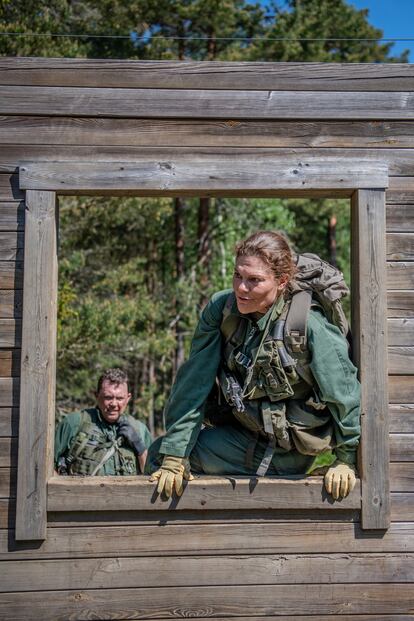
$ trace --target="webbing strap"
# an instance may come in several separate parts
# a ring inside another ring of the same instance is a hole
[[[265,451],[264,455],[256,473],[257,476],[261,477],[265,476],[269,468],[275,451],[276,445],[276,441],[274,435],[269,441]]]
[[[292,352],[299,353],[306,350],[307,338],[306,330],[309,311],[312,303],[312,291],[305,290],[297,292],[293,295],[288,313],[286,318],[285,327],[285,341],[290,348]]]

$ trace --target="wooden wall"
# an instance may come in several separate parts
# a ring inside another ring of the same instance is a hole
[[[336,65],[119,62],[39,59],[0,59],[0,593],[0,619],[160,619],[201,616],[215,618],[251,619],[369,621],[414,620],[414,106],[414,65]],[[182,153],[231,152],[234,158],[247,150],[305,157],[308,153],[378,160],[388,163],[391,178],[387,199],[389,366],[392,525],[387,532],[362,531],[358,511],[261,511],[161,512],[50,513],[46,542],[17,543],[14,535],[23,258],[24,196],[18,187],[16,171],[22,161],[131,159],[173,146]]]

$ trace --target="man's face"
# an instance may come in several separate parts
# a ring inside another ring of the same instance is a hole
[[[108,423],[116,423],[125,410],[132,395],[128,391],[128,387],[126,383],[114,384],[107,380],[104,380],[99,391],[96,396],[98,406],[103,417]]]

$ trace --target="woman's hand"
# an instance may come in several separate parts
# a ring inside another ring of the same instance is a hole
[[[161,467],[151,475],[149,482],[158,481],[157,492],[167,498],[171,497],[174,489],[178,496],[182,495],[184,488],[183,481],[186,480],[190,481],[194,479],[190,471],[189,458],[184,458],[165,455]]]
[[[335,500],[346,497],[353,489],[356,483],[356,475],[355,467],[351,465],[338,461],[328,469],[328,470],[324,478],[325,489]]]

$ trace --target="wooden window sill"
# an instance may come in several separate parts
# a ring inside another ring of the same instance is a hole
[[[240,509],[361,509],[361,486],[359,481],[350,495],[346,498],[335,502],[325,491],[323,485],[323,477],[268,477],[261,479],[253,477],[230,476],[216,477],[207,476],[199,477],[187,485],[182,496],[163,501],[156,492],[156,484],[148,482],[148,476],[114,477],[52,477],[48,483],[47,511],[58,511],[149,510],[211,510]]]

